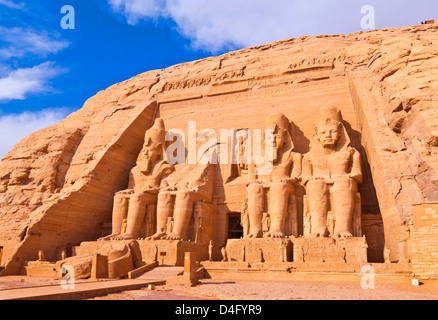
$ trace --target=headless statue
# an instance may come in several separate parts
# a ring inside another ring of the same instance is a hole
[[[211,203],[213,194],[214,168],[212,164],[198,164],[194,165],[190,164],[181,164],[176,168],[176,172],[163,181],[162,185],[165,186],[160,192],[158,196],[157,213],[157,228],[156,233],[150,238],[155,240],[159,239],[178,240],[187,240],[187,233],[193,213],[195,202],[202,202]],[[168,218],[173,216],[173,230],[168,234],[166,226]]]
[[[353,220],[355,200],[355,195],[357,191],[357,183],[362,183],[362,176],[360,155],[358,151],[349,145],[350,141],[348,134],[345,129],[340,111],[335,108],[321,108],[316,118],[314,132],[314,138],[310,146],[310,151],[304,156],[303,165],[303,182],[305,186],[308,198],[311,221],[311,235],[315,237],[323,237],[328,236],[327,219],[329,208],[334,211],[335,220],[334,237],[353,237]],[[333,202],[330,206],[329,188],[333,188]]]
[[[146,208],[148,204],[156,204],[161,180],[170,174],[175,168],[166,162],[165,157],[165,131],[163,119],[156,119],[153,127],[146,131],[144,146],[139,156],[135,167],[131,170],[130,175],[128,189],[115,193],[112,220],[112,234],[100,239],[104,240],[109,239],[117,240],[132,239],[137,239],[140,235],[142,226],[146,212]],[[124,229],[123,222],[126,218],[126,226]]]
[[[270,192],[269,212],[270,218],[270,230],[264,235],[268,237],[281,238],[285,236],[285,225],[288,209],[289,198],[294,192],[294,185],[298,177],[301,173],[301,155],[293,151],[294,147],[292,136],[290,130],[290,123],[286,116],[280,113],[275,113],[268,116],[267,123],[267,129],[273,129],[273,167],[270,176],[257,176],[255,172],[255,166],[253,163],[249,169],[248,204],[249,226],[249,233],[247,237],[252,238],[262,237],[263,233],[262,221],[265,204],[264,188],[264,184],[269,186]]]

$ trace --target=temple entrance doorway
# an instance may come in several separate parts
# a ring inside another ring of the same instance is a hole
[[[239,239],[243,237],[243,228],[241,225],[241,213],[239,212],[230,212],[228,216],[228,239]]]

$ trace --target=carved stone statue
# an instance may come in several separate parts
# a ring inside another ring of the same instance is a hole
[[[269,208],[270,224],[270,230],[264,235],[268,237],[281,238],[285,236],[285,222],[288,211],[289,198],[294,192],[294,185],[301,172],[301,154],[293,152],[294,146],[290,126],[290,122],[285,115],[278,113],[273,113],[267,117],[267,129],[273,129],[273,167],[270,176],[256,176],[256,165],[252,163],[249,169],[248,203],[249,225],[249,232],[248,237],[253,238],[263,237],[263,228],[262,223],[265,204],[265,197],[264,188],[269,188],[270,192]]]
[[[38,253],[38,261],[46,261],[45,255],[44,254],[42,250],[39,250]]]
[[[228,257],[227,252],[225,247],[224,245],[221,249],[222,258],[223,256],[222,262],[226,262],[228,261]]]
[[[209,257],[209,261],[213,261],[213,242],[214,241],[210,240],[208,249]]]
[[[335,108],[321,108],[316,117],[313,140],[310,145],[310,151],[304,156],[302,181],[306,189],[310,214],[311,235],[315,237],[323,237],[328,236],[328,210],[334,211],[334,237],[353,237],[353,220],[355,201],[355,195],[357,191],[357,184],[362,182],[362,176],[360,155],[358,151],[350,146],[350,139],[345,129],[340,111]],[[330,203],[330,189],[333,189],[333,199]]]
[[[240,223],[243,229],[243,237],[247,237],[247,236],[249,233],[249,222],[248,207],[247,200],[246,200],[242,203],[241,210],[241,223]]]
[[[165,157],[165,135],[166,133],[162,119],[156,119],[153,127],[146,131],[143,149],[140,154],[135,167],[131,170],[128,189],[115,193],[112,220],[112,234],[101,240],[110,239],[118,240],[129,239],[137,239],[140,235],[142,226],[146,212],[146,208],[148,204],[156,204],[161,180],[172,172],[174,167],[166,162]],[[123,220],[126,219],[126,231],[123,230]]]
[[[186,164],[181,164],[182,169],[176,172],[163,181],[163,185],[168,186],[161,190],[158,196],[157,221],[157,230],[151,239],[159,239],[164,238],[170,240],[187,240],[187,232],[193,213],[195,202],[202,202],[211,203],[213,195],[214,168],[212,164],[198,164],[194,165]],[[166,225],[168,218],[173,216],[173,231],[169,234],[166,233],[167,230]],[[198,224],[201,221],[196,219]]]
[[[64,260],[68,257],[65,249],[64,248],[61,252],[61,260]]]

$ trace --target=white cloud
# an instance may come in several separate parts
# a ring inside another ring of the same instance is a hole
[[[292,38],[307,35],[332,34],[346,34],[352,32],[362,31],[360,22],[362,18],[361,9],[363,5],[373,5],[376,10],[376,28],[385,28],[418,24],[430,16],[430,12],[436,11],[438,7],[437,1],[423,0],[417,0],[413,2],[394,0],[330,0],[275,0],[271,1],[261,0],[107,0],[114,12],[124,15],[129,24],[136,24],[143,20],[163,18],[171,19],[175,22],[180,33],[191,40],[194,49],[204,49],[211,52],[216,52],[226,49],[234,49],[264,44],[278,40]]]
[[[38,130],[59,122],[68,116],[73,111],[68,108],[53,108],[34,112],[28,111],[18,114],[11,114],[0,116],[0,159],[4,157],[12,148],[17,143],[28,135]]]
[[[126,16],[127,20],[129,24],[136,24],[142,19],[146,17],[152,18],[156,18],[162,15],[166,15],[165,8],[166,0],[150,0],[146,1],[140,0],[108,0],[109,4],[110,4],[114,11],[119,12]]]
[[[4,5],[9,8],[14,9],[22,9],[24,7],[24,3],[18,3],[18,4],[12,1],[8,0],[0,0],[0,5]]]
[[[64,72],[64,70],[55,66],[53,62],[46,62],[31,68],[23,68],[12,71],[5,77],[0,78],[0,102],[4,102],[17,99],[22,100],[31,94],[54,92],[48,83],[50,79]]]
[[[0,41],[5,44],[0,50],[0,58],[8,59],[12,57],[19,58],[23,57],[27,54],[37,55],[45,57],[49,54],[55,54],[69,46],[69,41],[61,40],[56,39],[57,34],[50,34],[43,30],[38,32],[31,29],[26,29],[17,27],[13,28],[8,28],[0,26]]]

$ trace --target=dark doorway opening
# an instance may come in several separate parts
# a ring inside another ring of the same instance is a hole
[[[237,212],[230,212],[228,218],[228,238],[231,239],[239,239],[243,237],[243,228],[241,225],[241,214]]]

